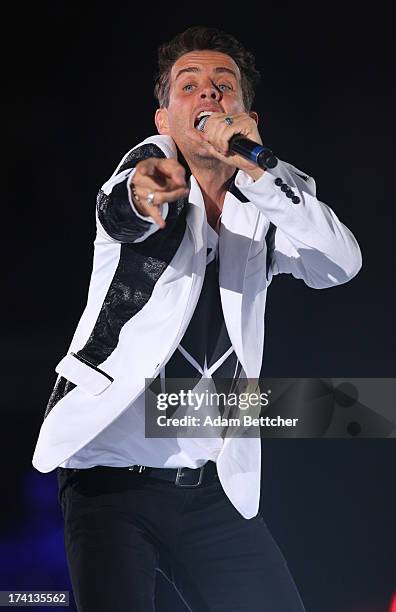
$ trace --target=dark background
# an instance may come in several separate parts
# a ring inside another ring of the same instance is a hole
[[[83,9],[71,4],[56,2],[46,5],[15,4],[5,27],[7,65],[3,70],[5,112],[9,140],[3,142],[8,164],[2,191],[2,272],[6,289],[3,295],[2,408],[2,489],[0,550],[0,589],[66,590],[69,586],[62,540],[62,524],[54,474],[43,475],[31,468],[31,459],[47,400],[55,380],[54,368],[64,354],[86,302],[93,253],[95,196],[128,149],[155,132],[153,117],[156,106],[152,91],[157,45],[191,25],[203,24],[222,28],[240,39],[254,54],[263,77],[256,98],[262,136],[278,156],[315,177],[319,196],[355,234],[363,253],[363,267],[358,276],[346,285],[317,291],[288,276],[274,277],[267,299],[264,376],[349,377],[395,377],[394,198],[394,158],[391,131],[395,106],[394,85],[394,35],[386,14],[360,21],[355,15],[347,21],[344,13],[298,10],[294,14],[266,7],[260,13],[250,8],[156,5],[146,5],[140,18],[135,6],[125,3]],[[264,440],[261,510],[285,555],[309,612],[388,612],[392,595],[396,589],[394,439],[352,439]],[[159,575],[157,594],[158,612],[185,610],[172,588]]]

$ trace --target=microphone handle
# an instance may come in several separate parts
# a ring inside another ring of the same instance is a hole
[[[253,162],[263,169],[276,167],[278,161],[271,149],[257,143],[238,134],[234,134],[229,141],[229,147],[232,152],[236,153]]]

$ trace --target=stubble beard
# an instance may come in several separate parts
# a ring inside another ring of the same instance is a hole
[[[193,151],[195,152],[191,152],[191,158],[195,166],[204,169],[208,170],[212,170],[218,168],[221,163],[220,160],[211,155],[207,153],[203,152]]]

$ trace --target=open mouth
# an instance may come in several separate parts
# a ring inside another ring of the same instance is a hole
[[[216,111],[209,111],[205,110],[200,112],[195,119],[194,123],[194,127],[197,128],[201,121],[203,120],[203,125],[204,125],[208,117]],[[203,118],[207,117],[206,118],[206,119]]]

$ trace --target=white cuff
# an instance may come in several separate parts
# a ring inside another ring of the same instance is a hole
[[[235,178],[235,184],[238,189],[248,188],[254,185],[260,187],[265,187],[268,182],[270,185],[270,177],[273,178],[273,176],[267,169],[256,181],[249,175],[245,171],[239,170]]]

